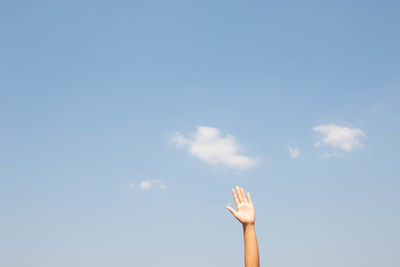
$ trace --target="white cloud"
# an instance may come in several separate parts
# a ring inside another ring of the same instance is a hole
[[[162,179],[155,179],[153,180],[145,180],[140,182],[138,186],[140,190],[147,190],[151,188],[152,187],[158,187],[162,189],[166,189],[167,187],[165,183],[164,183]],[[134,183],[130,183],[129,186],[131,188],[132,188],[136,187]]]
[[[188,139],[177,133],[173,136],[171,140],[177,147],[187,147],[190,154],[191,154],[199,158],[205,162],[215,165],[219,164],[238,169],[246,169],[257,165],[258,161],[257,159],[253,159],[239,154],[240,146],[232,135],[228,135],[224,138],[218,129],[212,127],[198,126],[196,134]]]
[[[142,181],[139,186],[141,188],[139,189],[145,190],[150,188],[152,184],[151,183],[150,181]]]
[[[290,156],[292,157],[290,158],[295,158],[299,157],[301,153],[300,154],[300,149],[296,148],[292,148],[289,146],[288,148]]]
[[[334,124],[328,124],[326,125],[320,125],[313,128],[313,131],[320,134],[319,139],[314,146],[318,147],[322,145],[326,145],[343,150],[347,152],[353,151],[354,149],[362,147],[361,139],[367,137],[361,129],[345,127],[338,126]]]

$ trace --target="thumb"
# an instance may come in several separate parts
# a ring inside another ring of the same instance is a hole
[[[232,213],[232,216],[233,214],[236,218],[236,212],[232,207],[228,206],[225,207]]]

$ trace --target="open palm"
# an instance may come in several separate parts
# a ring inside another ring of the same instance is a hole
[[[226,207],[233,215],[237,220],[243,224],[254,224],[255,220],[255,210],[252,201],[252,199],[249,192],[247,192],[247,199],[243,189],[238,186],[236,186],[237,195],[234,189],[232,189],[232,194],[236,205],[237,211],[235,211],[232,207],[228,206]]]

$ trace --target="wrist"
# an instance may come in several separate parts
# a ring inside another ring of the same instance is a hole
[[[255,222],[251,222],[253,223],[244,223],[242,224],[243,228],[243,229],[250,228],[254,228],[255,226]]]

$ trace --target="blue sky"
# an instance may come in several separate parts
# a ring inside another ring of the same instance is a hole
[[[400,2],[394,1],[150,1],[3,1],[0,5],[0,212],[0,266],[175,266],[243,266],[243,249],[241,227],[224,207],[232,202],[230,189],[238,184],[252,193],[257,215],[256,224],[262,266],[346,267],[399,266],[400,230],[399,120],[400,80]],[[297,149],[297,157],[292,158],[288,148]]]

